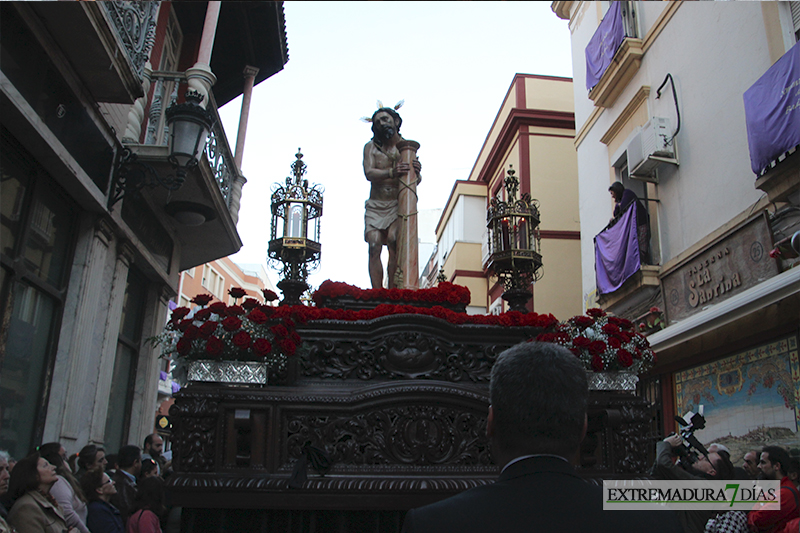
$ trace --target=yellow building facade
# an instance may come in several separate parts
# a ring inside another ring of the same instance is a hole
[[[443,267],[446,280],[468,287],[473,294],[468,313],[498,313],[507,310],[507,304],[502,300],[503,286],[487,271],[488,256],[486,217],[488,202],[503,191],[503,179],[512,167],[520,181],[520,193],[528,193],[539,202],[541,243],[544,276],[531,287],[532,297],[527,308],[538,313],[551,313],[561,320],[582,312],[580,283],[580,233],[577,162],[574,145],[575,134],[572,81],[568,78],[522,74],[516,74],[467,179],[455,183],[436,229],[437,250],[429,263],[429,277],[423,280],[423,286],[433,283],[436,273]]]

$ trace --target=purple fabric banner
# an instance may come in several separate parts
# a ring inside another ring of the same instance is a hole
[[[610,64],[617,50],[623,41],[625,36],[621,13],[620,2],[613,2],[585,49],[586,67],[586,87],[589,91],[596,85]]]
[[[633,202],[614,226],[604,230],[595,237],[595,264],[597,289],[600,294],[608,294],[620,288],[627,279],[640,270],[641,265],[637,229],[636,206],[638,202]]]
[[[800,144],[800,42],[798,42],[766,71],[743,95],[747,131],[752,171],[758,175],[777,157],[788,150]]]

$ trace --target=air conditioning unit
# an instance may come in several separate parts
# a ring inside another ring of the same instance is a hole
[[[652,117],[631,140],[626,150],[628,169],[630,178],[657,183],[655,171],[661,164],[679,164],[675,158],[674,141],[667,143],[672,136],[672,132],[669,119],[661,117]]]

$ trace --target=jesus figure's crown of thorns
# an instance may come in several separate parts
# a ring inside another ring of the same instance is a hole
[[[372,123],[373,121],[372,117],[362,116],[360,120],[367,123]],[[395,111],[402,107],[404,103],[404,100],[400,100],[398,103],[393,106],[393,108]],[[385,107],[381,100],[377,100],[377,110]]]

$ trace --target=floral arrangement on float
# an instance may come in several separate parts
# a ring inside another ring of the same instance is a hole
[[[646,337],[637,331],[633,322],[623,318],[608,315],[601,309],[594,308],[587,310],[586,315],[578,315],[556,325],[554,331],[539,334],[535,340],[563,345],[579,358],[589,372],[590,388],[609,390],[633,390],[638,382],[638,375],[650,369],[656,361],[656,357]]]
[[[296,306],[267,306],[252,298],[240,299],[246,296],[244,289],[233,287],[228,294],[235,300],[233,305],[213,301],[213,296],[206,294],[197,295],[190,301],[201,308],[193,311],[187,307],[179,307],[173,310],[163,333],[149,340],[155,345],[163,347],[161,356],[171,359],[173,380],[183,385],[188,381],[204,381],[238,383],[265,383],[269,373],[283,373],[289,358],[297,356],[303,340],[296,329],[297,324],[321,320],[348,321],[368,321],[394,315],[407,314],[431,316],[457,325],[465,324],[552,329],[559,321],[551,314],[523,313],[511,311],[498,315],[471,315],[438,305],[436,298],[464,305],[470,301],[468,288],[448,283],[440,283],[438,287],[416,291],[400,289],[374,289],[364,290],[342,283],[325,281],[313,297],[314,302],[322,302],[333,295],[344,295],[357,300],[397,301],[398,303],[380,303],[371,308],[347,309],[300,305]],[[263,290],[265,301],[270,302],[279,298],[273,291]],[[426,302],[426,307],[418,306],[417,302]]]
[[[389,302],[397,302],[421,304],[436,304],[449,307],[463,307],[469,304],[471,296],[468,288],[448,282],[441,282],[435,287],[415,290],[394,288],[390,289],[381,288],[373,289],[364,289],[345,283],[326,280],[320,286],[313,295],[313,300],[318,307],[328,307],[335,306],[341,299],[350,299],[358,301]]]
[[[220,301],[212,303],[213,297],[207,294],[198,294],[190,301],[201,308],[194,311],[186,307],[178,307],[173,310],[164,332],[151,340],[154,345],[161,345],[163,349],[161,356],[170,358],[173,362],[172,375],[177,383],[184,384],[187,380],[210,381],[234,381],[238,379],[244,382],[265,383],[270,369],[279,372],[285,369],[287,359],[295,354],[302,340],[295,329],[296,322],[291,308],[265,305],[253,298],[246,298],[239,304],[239,299],[247,295],[243,288],[233,287],[227,293],[235,299],[232,306]],[[266,289],[263,292],[266,302],[275,301],[278,297],[273,291]],[[217,362],[237,362],[243,364],[233,365],[221,365]],[[225,375],[233,373],[243,375]]]

